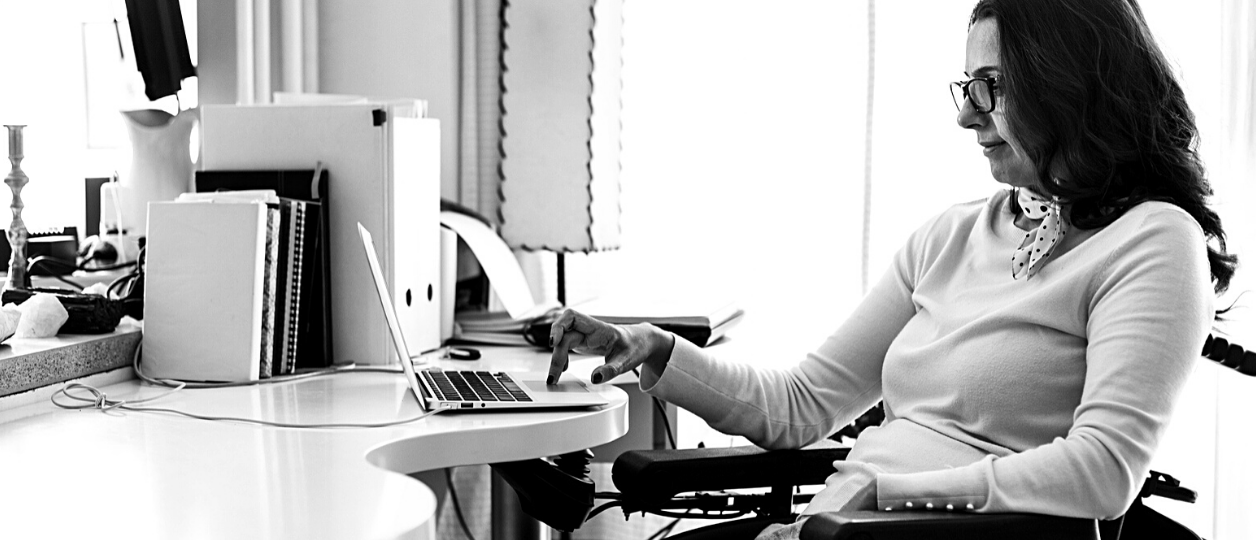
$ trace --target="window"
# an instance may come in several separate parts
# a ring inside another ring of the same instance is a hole
[[[863,248],[868,5],[875,6],[875,80],[867,264],[870,282],[877,280],[910,231],[951,204],[987,197],[998,189],[971,133],[958,127],[946,83],[962,78],[967,19],[975,0],[915,2],[837,2],[801,0],[773,3],[709,0],[685,2],[626,2],[624,10],[623,133],[622,167],[623,249],[584,260],[609,287],[629,286],[655,294],[713,290],[736,297],[747,311],[747,320],[732,334],[754,364],[785,367],[798,361],[840,323],[860,298]],[[1250,83],[1252,9],[1232,0],[1186,3],[1167,0],[1140,1],[1157,41],[1177,65],[1202,133],[1202,150],[1234,248],[1241,252],[1250,240],[1250,212],[1241,212],[1253,196],[1240,179],[1252,177]],[[1202,494],[1199,504],[1158,507],[1204,536],[1249,537],[1238,514],[1251,497],[1233,478],[1251,477],[1239,454],[1256,442],[1237,411],[1252,410],[1252,401],[1238,387],[1252,383],[1201,363],[1155,465],[1183,478]],[[720,444],[700,421],[682,419],[681,446]]]
[[[72,0],[53,2],[32,2],[21,0],[0,0],[0,50],[6,51],[5,82],[0,88],[0,123],[25,125],[23,169],[31,179],[22,194],[26,207],[23,217],[29,229],[75,225],[82,230],[84,217],[83,178],[103,177],[125,168],[130,158],[130,149],[117,110],[157,107],[176,113],[175,99],[169,97],[152,104],[143,98],[143,84],[132,60],[119,63],[119,43],[129,59],[132,55],[124,1]],[[180,0],[193,64],[196,60],[196,0]],[[196,79],[188,79],[181,94],[183,108],[196,105]],[[115,17],[119,23],[120,38],[112,31]],[[3,202],[9,199],[9,189],[1,189]],[[8,216],[0,218],[7,229]]]

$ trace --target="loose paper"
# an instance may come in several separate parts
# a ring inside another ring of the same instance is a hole
[[[521,318],[537,305],[518,262],[503,240],[486,225],[468,216],[451,212],[441,212],[440,222],[455,232],[463,239],[474,254],[487,275],[493,289],[512,318]]]

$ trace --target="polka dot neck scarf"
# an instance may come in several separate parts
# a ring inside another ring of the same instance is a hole
[[[1012,276],[1015,281],[1023,278],[1027,280],[1039,272],[1053,251],[1066,234],[1065,225],[1060,215],[1060,208],[1058,202],[1046,198],[1027,188],[1017,188],[1017,202],[1028,218],[1035,220],[1041,220],[1039,225],[1027,233],[1022,243],[1013,256]]]

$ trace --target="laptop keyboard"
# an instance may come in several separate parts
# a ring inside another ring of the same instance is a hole
[[[435,391],[438,399],[446,401],[482,401],[529,402],[533,400],[505,373],[494,373],[486,371],[466,371],[421,371],[422,375]]]

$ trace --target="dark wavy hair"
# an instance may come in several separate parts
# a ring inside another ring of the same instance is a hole
[[[1006,102],[1005,119],[1037,169],[1042,190],[1063,200],[1068,222],[1082,230],[1106,226],[1132,207],[1149,199],[1174,203],[1195,218],[1209,240],[1208,257],[1215,292],[1225,292],[1237,266],[1237,258],[1226,251],[1225,236],[1219,216],[1206,205],[1212,191],[1197,151],[1198,137],[1194,116],[1164,54],[1154,41],[1136,0],[980,0],[973,10],[968,26],[989,17],[997,20],[1002,94]],[[1061,167],[1065,181],[1055,179],[1051,173]]]

